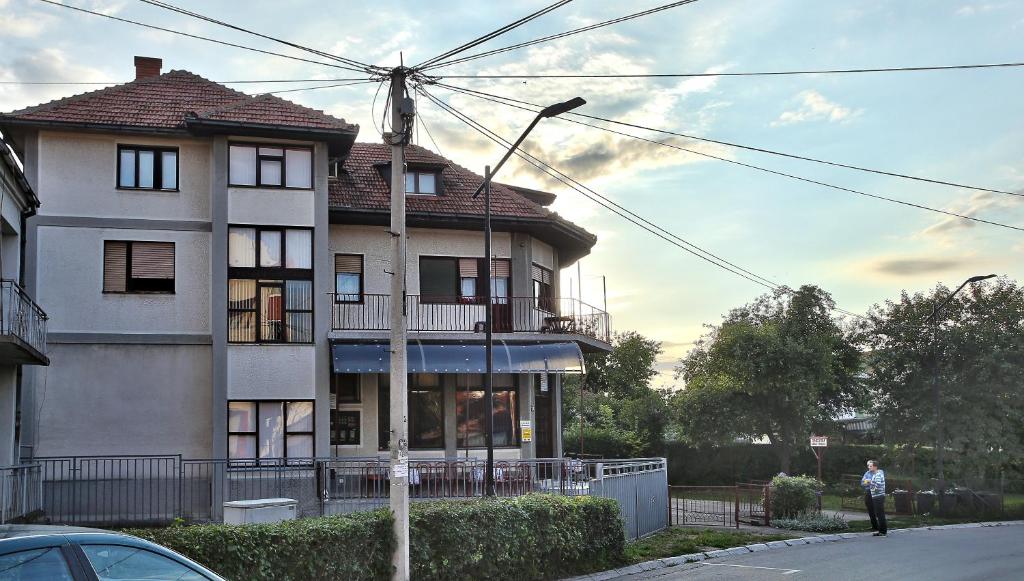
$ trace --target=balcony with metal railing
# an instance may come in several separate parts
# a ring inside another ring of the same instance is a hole
[[[46,354],[46,333],[47,315],[32,299],[25,290],[12,280],[3,279],[0,283],[0,363],[40,365],[49,365],[49,360]]]
[[[497,333],[577,335],[607,344],[611,337],[609,313],[573,298],[498,297],[493,299],[493,331]],[[484,328],[486,300],[482,297],[432,297],[417,295],[407,295],[408,328],[410,332],[457,333],[484,333]],[[356,331],[388,331],[390,295],[380,294],[348,295],[334,294],[332,328],[335,332]]]

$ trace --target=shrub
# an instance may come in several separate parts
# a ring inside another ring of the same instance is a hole
[[[416,579],[550,579],[613,567],[624,561],[624,534],[616,501],[597,497],[565,497],[539,494],[512,498],[437,501],[412,504],[410,513],[412,577]],[[230,579],[263,580],[391,579],[391,556],[395,547],[390,511],[383,510],[345,515],[313,518],[269,524],[173,526],[161,529],[141,529],[125,531],[178,551]]]
[[[440,501],[413,505],[411,520],[413,540],[412,577],[416,579],[550,579],[614,567],[624,560],[624,535],[617,502],[597,497],[566,497],[536,494],[516,498],[463,501]]]
[[[595,455],[605,458],[631,458],[643,456],[644,444],[634,432],[615,428],[592,426],[585,426],[583,431],[584,439],[584,453],[588,455]],[[571,453],[578,451],[579,435],[579,425],[567,426],[563,434],[563,440],[566,452]]]
[[[773,527],[790,530],[794,530],[814,532],[839,532],[849,530],[849,525],[840,515],[829,516],[825,516],[813,514],[805,514],[795,518],[788,518],[776,519],[771,522]]]
[[[823,484],[814,478],[806,476],[777,476],[771,480],[771,505],[772,515],[783,519],[794,518],[806,513],[814,504],[816,499],[816,492],[822,489]]]
[[[129,530],[125,532],[160,544],[183,554],[208,567],[227,579],[238,580],[272,579],[277,580],[388,579],[391,572],[391,556],[395,547],[391,514],[386,509],[348,515],[303,519],[269,524],[172,526],[167,528]]]

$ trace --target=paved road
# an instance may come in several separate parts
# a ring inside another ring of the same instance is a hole
[[[797,546],[657,570],[618,578],[623,581],[655,579],[659,581],[687,580],[792,581],[799,579],[811,580],[862,581],[868,578],[905,581],[920,580],[1024,580],[1024,526],[1000,527],[919,531],[897,534],[882,538],[868,536],[834,542]]]

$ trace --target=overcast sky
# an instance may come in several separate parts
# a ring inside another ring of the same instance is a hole
[[[942,282],[954,286],[968,276],[993,272],[1020,280],[1024,274],[1024,232],[975,223],[801,182],[556,120],[546,120],[524,147],[594,190],[693,243],[765,277],[793,286],[814,282],[832,293],[841,308],[860,313],[875,303]],[[829,75],[608,80],[507,80],[451,79],[450,83],[546,105],[580,95],[589,101],[582,112],[668,130],[852,164],[988,188],[1024,192],[1024,67],[977,70]],[[694,73],[944,65],[1024,61],[1024,2],[893,1],[704,0],[618,25],[437,70],[437,74]],[[599,243],[582,263],[584,300],[601,306],[601,275],[607,275],[608,305],[616,330],[635,330],[665,342],[662,368],[667,370],[723,313],[756,297],[765,289],[702,261],[620,219],[526,165],[509,165],[500,179],[559,193],[554,209],[599,235]],[[0,0],[0,81],[128,81],[134,76],[133,55],[161,57],[167,69],[185,69],[215,81],[349,78],[360,74],[226,47],[129,25],[32,0]],[[178,5],[315,48],[377,65],[416,64],[545,6],[550,1],[488,2],[177,1]],[[829,167],[673,138],[676,145],[837,185],[1024,227],[1024,199]],[[497,48],[659,6],[668,0],[577,0],[479,48]],[[64,0],[69,4],[192,33],[289,54],[318,57],[137,2],[102,0]],[[419,117],[436,141],[436,149],[421,127],[419,143],[474,169],[495,163],[502,151],[423,99]],[[375,141],[384,99],[371,114],[376,83],[281,95],[361,125],[360,140]],[[514,138],[533,115],[434,87],[431,92],[503,136]],[[0,112],[86,91],[93,87],[0,84]],[[231,85],[249,93],[316,85]],[[665,135],[629,130],[634,134],[664,141]],[[563,273],[565,295],[576,269]]]

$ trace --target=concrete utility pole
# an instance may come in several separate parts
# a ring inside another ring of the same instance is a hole
[[[407,398],[407,323],[406,262],[407,247],[405,202],[406,194],[404,149],[414,114],[411,103],[405,94],[406,71],[402,66],[393,70],[391,78],[392,131],[390,135],[391,155],[391,259],[392,275],[390,291],[390,472],[390,505],[394,518],[394,530],[397,546],[392,558],[395,581],[409,581],[410,575],[409,482]]]

